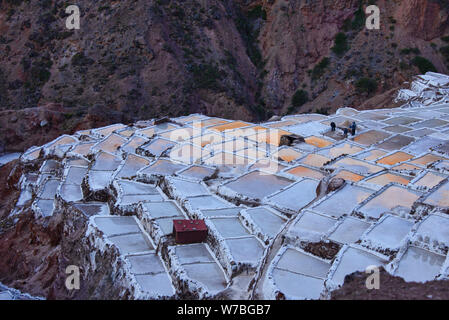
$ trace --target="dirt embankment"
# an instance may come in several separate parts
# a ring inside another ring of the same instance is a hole
[[[344,285],[339,289],[333,292],[331,298],[333,300],[449,300],[449,280],[435,281],[430,281],[425,283],[405,282],[403,278],[392,276],[382,269],[380,273],[380,289],[367,290],[365,283],[367,278],[367,274],[362,272],[355,273],[346,277]]]

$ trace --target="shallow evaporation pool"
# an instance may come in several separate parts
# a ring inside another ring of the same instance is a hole
[[[177,144],[169,140],[161,138],[156,138],[148,143],[148,144],[144,145],[138,149],[141,150],[146,154],[148,153],[149,155],[157,157],[161,156],[164,152],[173,147]]]
[[[366,180],[364,180],[368,183],[377,185],[382,186],[384,186],[390,183],[397,183],[405,186],[409,184],[411,178],[391,173],[382,173]]]
[[[304,158],[298,161],[300,163],[314,167],[319,168],[320,168],[330,161],[331,159],[321,155],[317,154],[309,154]]]
[[[252,199],[261,199],[266,196],[275,192],[291,184],[293,181],[289,179],[279,176],[259,171],[253,171],[242,176],[233,181],[223,184],[226,188],[231,190],[238,195],[242,195],[248,197]]]
[[[364,235],[362,241],[367,244],[374,249],[378,248],[383,249],[390,249],[392,250],[399,249],[402,243],[412,229],[414,222],[409,220],[404,219],[391,215],[387,215],[383,218],[371,229]]]
[[[319,181],[306,178],[302,179],[304,180],[299,181],[276,193],[268,197],[266,201],[271,205],[280,210],[292,213],[296,213],[303,208],[313,201],[317,196],[317,188],[319,184]]]
[[[413,158],[414,156],[407,153],[398,151],[392,154],[382,158],[376,161],[379,164],[390,165],[394,165],[401,162],[404,162]]]
[[[135,153],[137,149],[149,141],[145,138],[138,136],[134,136],[125,144],[120,148],[125,152],[130,153]]]
[[[353,185],[348,184],[328,197],[318,204],[313,207],[314,211],[327,215],[331,217],[339,218],[343,215],[350,215],[357,206],[359,204],[368,198],[374,191],[368,189]]]
[[[444,256],[432,252],[416,247],[409,247],[400,260],[396,271],[395,271],[394,275],[402,277],[406,282],[424,282],[432,280],[439,274],[445,260]]]
[[[445,207],[445,208],[449,207],[449,181],[442,185],[436,190],[434,191],[429,195],[427,197],[424,201],[424,203],[432,206],[439,207]]]
[[[323,155],[329,158],[334,159],[340,156],[345,155],[351,155],[363,151],[364,149],[357,146],[355,146],[349,143],[341,143],[329,149],[319,151],[319,154]]]
[[[436,186],[447,177],[442,175],[441,175],[431,172],[427,172],[426,174],[413,183],[413,185],[420,187],[425,187],[429,189],[430,189]]]
[[[388,187],[379,194],[370,200],[362,206],[359,210],[363,215],[371,218],[378,219],[383,213],[387,212],[391,212],[395,208],[403,210],[409,212],[411,208],[415,201],[417,201],[420,196],[418,193],[398,186],[393,185]],[[395,199],[394,202],[390,200]]]
[[[204,167],[206,166],[193,165],[193,166],[186,168],[188,169],[183,170],[180,172],[178,172],[178,175],[182,177],[191,178],[200,180],[204,180],[208,178],[210,178],[215,174],[216,170],[214,168]]]
[[[124,164],[120,169],[115,177],[116,178],[129,178],[137,175],[138,170],[142,169],[150,164],[150,162],[148,159],[132,154],[128,154]]]
[[[344,219],[329,236],[329,240],[333,241],[340,244],[349,244],[357,242],[368,228],[372,225],[368,222],[348,216],[344,218]]]
[[[140,175],[172,175],[176,172],[181,170],[182,169],[186,168],[186,166],[182,164],[173,162],[167,159],[159,159],[153,163],[149,166],[142,169],[139,172]]]
[[[90,170],[111,171],[115,170],[120,166],[122,159],[112,154],[101,151],[96,155],[94,163]]]
[[[298,151],[298,150],[292,148],[286,147],[288,148],[284,148],[278,149],[280,150],[273,154],[273,156],[276,160],[276,158],[286,162],[292,162],[296,160],[304,155],[304,153]]]
[[[325,175],[321,172],[317,170],[313,169],[303,166],[299,165],[299,166],[294,167],[284,172],[299,177],[303,177],[312,178],[317,180],[321,180],[324,176]]]
[[[103,140],[99,142],[95,145],[91,149],[105,151],[110,153],[114,153],[118,152],[119,148],[127,142],[128,142],[128,140],[121,136],[117,134],[111,134]]]
[[[375,165],[356,159],[348,157],[339,160],[332,164],[328,165],[329,168],[339,169],[343,169],[362,175],[367,175],[377,173],[385,169],[380,166]]]

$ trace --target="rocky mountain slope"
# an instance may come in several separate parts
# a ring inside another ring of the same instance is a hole
[[[444,0],[425,0],[371,1],[381,9],[381,30],[365,30],[363,10],[369,1],[340,0],[287,1],[283,0],[254,1],[248,0],[188,0],[182,2],[171,0],[76,1],[81,11],[81,29],[72,31],[65,28],[65,3],[58,0],[1,0],[0,8],[0,150],[21,151],[30,146],[42,144],[64,133],[119,122],[129,123],[141,119],[166,116],[178,116],[195,112],[228,118],[258,121],[277,115],[315,111],[326,114],[343,105],[359,105],[363,108],[392,107],[391,93],[413,75],[431,70],[447,74],[449,62],[449,7]]]

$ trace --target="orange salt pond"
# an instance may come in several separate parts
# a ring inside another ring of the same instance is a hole
[[[320,171],[311,169],[303,166],[297,166],[287,171],[287,173],[300,177],[308,177],[313,178],[319,180],[321,180],[324,176]]]
[[[306,138],[305,137],[305,142],[308,144],[315,146],[319,148],[323,148],[328,146],[332,144],[333,143],[329,141],[315,136],[310,137]]]
[[[391,165],[406,161],[413,158],[413,156],[404,152],[396,152],[393,154],[388,156],[381,159],[377,161],[376,162],[380,164]]]
[[[408,185],[411,179],[406,177],[389,173],[387,173],[368,179],[366,182],[382,186],[384,186],[392,182],[397,183],[404,185]]]
[[[418,158],[411,161],[409,162],[411,163],[425,166],[429,164],[440,160],[444,160],[444,158],[432,154],[428,154]]]
[[[282,148],[284,149],[280,149],[277,153],[276,152],[273,156],[278,158],[282,160],[287,162],[291,162],[297,159],[302,156],[303,156],[303,153],[291,148]]]
[[[240,121],[234,121],[228,123],[215,126],[214,126],[208,129],[212,130],[222,132],[226,130],[239,129],[237,128],[247,127],[251,125],[251,124]]]
[[[326,157],[316,154],[310,154],[300,161],[301,163],[306,164],[310,166],[317,167],[321,167],[326,163],[330,161],[330,159]]]
[[[341,171],[337,173],[334,177],[335,178],[341,178],[345,180],[349,180],[355,182],[357,182],[363,179],[364,177],[364,176],[345,170],[341,170]]]

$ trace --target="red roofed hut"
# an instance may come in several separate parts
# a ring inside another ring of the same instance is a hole
[[[199,243],[204,242],[206,238],[208,233],[208,229],[206,225],[204,220],[173,220],[173,232],[175,235],[176,243],[182,244]]]

